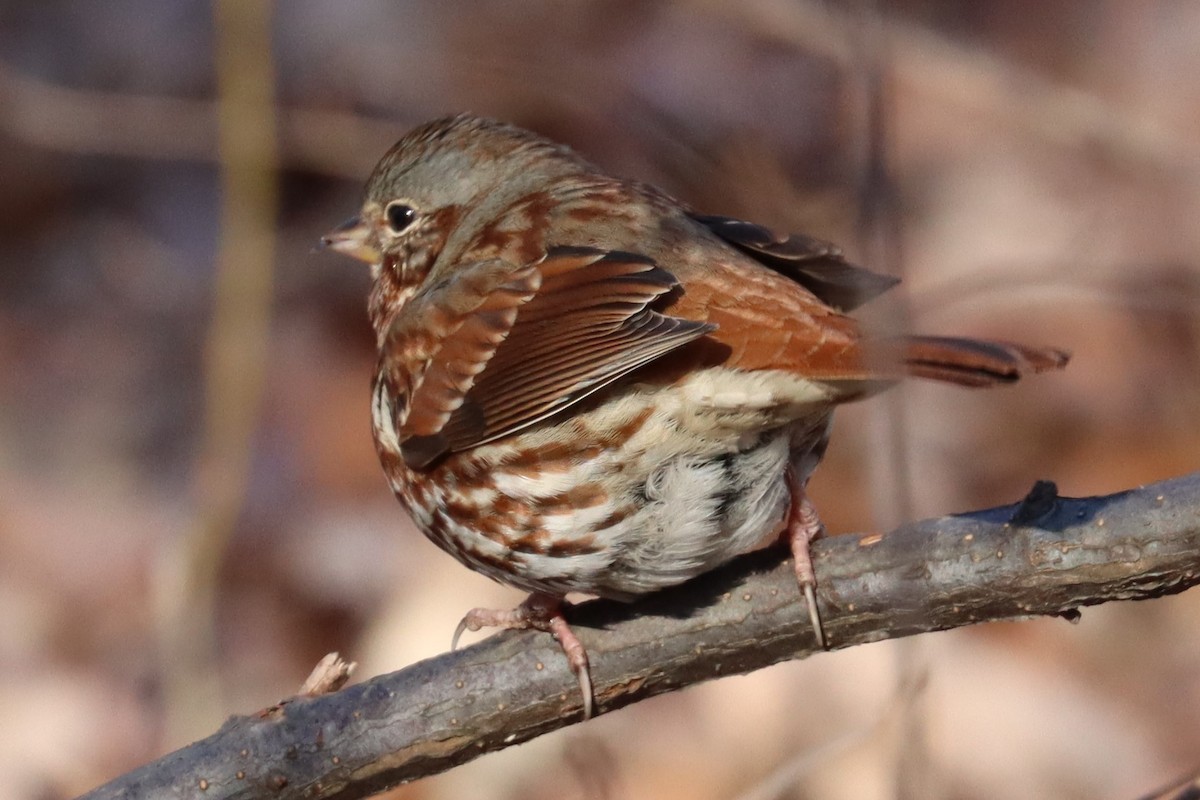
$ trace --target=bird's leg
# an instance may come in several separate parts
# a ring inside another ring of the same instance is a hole
[[[546,593],[534,593],[514,609],[498,609],[476,608],[468,612],[458,625],[451,642],[451,650],[456,649],[463,631],[478,631],[486,627],[497,627],[511,629],[534,629],[550,633],[557,640],[565,655],[570,668],[577,678],[583,698],[584,720],[591,718],[593,711],[593,692],[588,658],[585,647],[569,626],[562,612],[565,604],[563,597]]]
[[[799,477],[794,466],[787,469],[787,480],[790,496],[785,532],[793,557],[795,575],[806,600],[812,625],[818,646],[825,650],[827,643],[815,595],[816,579],[810,553],[810,543],[823,533],[823,526],[814,507],[807,497],[805,481]]]

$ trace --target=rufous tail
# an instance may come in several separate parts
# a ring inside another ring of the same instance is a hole
[[[933,336],[911,336],[904,338],[903,358],[906,372],[911,376],[947,382],[970,387],[986,387],[1002,383],[1011,383],[1028,374],[1060,369],[1067,364],[1071,354],[1055,348],[1026,346],[1007,342]]]

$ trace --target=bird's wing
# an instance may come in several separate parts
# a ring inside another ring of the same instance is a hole
[[[446,452],[460,451],[502,437],[550,416],[643,365],[715,329],[712,324],[663,315],[648,306],[678,285],[673,275],[649,259],[635,254],[591,248],[555,247],[536,263],[506,272],[493,261],[461,266],[452,277],[414,299],[390,330],[382,357],[385,365],[392,356],[409,377],[407,403],[399,429],[402,453],[409,466],[424,467]]]

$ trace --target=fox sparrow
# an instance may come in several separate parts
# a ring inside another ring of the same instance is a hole
[[[593,697],[586,652],[563,617],[563,596],[573,591],[623,600],[679,583],[781,537],[789,541],[818,642],[823,643],[808,542],[822,530],[804,487],[826,448],[834,406],[870,395],[907,374],[975,387],[1011,382],[1024,374],[1064,366],[1065,352],[992,341],[922,336],[869,338],[846,313],[896,282],[851,265],[831,245],[801,235],[782,237],[749,222],[699,214],[650,185],[609,177],[565,147],[500,122],[460,114],[415,128],[387,153],[370,176],[360,214],[324,237],[325,246],[370,263],[373,282],[368,308],[379,352],[371,407],[376,447],[390,486],[426,536],[467,566],[532,594],[514,610],[473,609],[454,634],[487,626],[532,627],[554,633],[579,681],[588,717]]]

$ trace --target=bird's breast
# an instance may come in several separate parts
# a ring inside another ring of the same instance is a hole
[[[427,470],[415,471],[403,462],[386,395],[377,391],[373,406],[376,445],[392,488],[426,536],[466,565],[497,580],[529,591],[580,592],[623,599],[687,580],[770,538],[781,526],[789,496],[784,474],[789,464],[827,424],[828,412],[822,404],[806,405],[805,389],[782,377],[787,392],[764,376],[738,375],[729,371],[701,371],[680,385],[629,385],[586,408],[497,441],[449,455]]]

